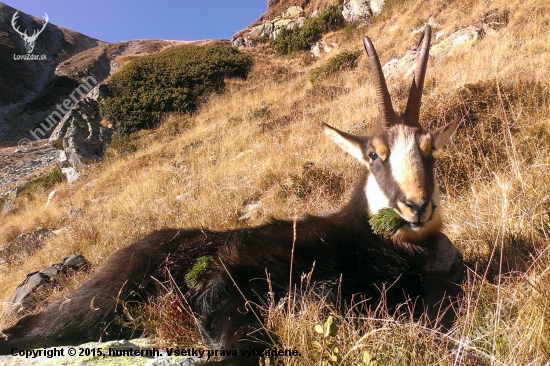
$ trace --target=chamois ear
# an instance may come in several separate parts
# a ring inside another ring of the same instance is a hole
[[[448,124],[442,127],[431,133],[433,137],[435,150],[438,150],[443,147],[446,142],[448,141],[455,131],[458,125],[457,121]]]
[[[324,133],[335,143],[343,150],[351,155],[361,162],[365,164],[364,154],[363,156],[364,146],[364,140],[360,137],[349,134],[332,127],[324,122],[322,126]]]

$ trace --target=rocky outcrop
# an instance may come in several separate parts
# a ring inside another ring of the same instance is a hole
[[[431,47],[430,51],[430,55],[435,58],[450,55],[459,50],[465,50],[470,48],[481,39],[481,31],[479,27],[471,26],[456,31],[446,38],[437,44]]]
[[[345,20],[349,22],[368,22],[374,16],[381,12],[385,2],[385,0],[349,0],[344,3],[342,14]]]
[[[369,21],[373,14],[370,5],[370,1],[366,0],[351,0],[344,4],[342,14],[345,20],[349,22],[362,21]]]
[[[78,175],[84,169],[86,165],[98,160],[102,155],[104,151],[106,143],[110,141],[111,135],[111,130],[101,125],[100,111],[98,101],[105,97],[106,89],[105,85],[101,84],[93,89],[87,97],[77,102],[73,108],[69,111],[56,127],[49,140],[54,147],[62,151],[59,160],[59,164],[63,172],[67,177],[69,181],[76,179]]]
[[[34,139],[47,138],[52,130],[45,131],[44,135],[33,136],[30,131],[40,127],[56,108],[60,104],[81,85],[82,79],[91,76],[99,83],[109,76],[120,67],[119,56],[130,56],[152,54],[180,44],[192,43],[185,41],[153,40],[136,40],[110,44],[58,26],[49,22],[42,33],[38,36],[32,55],[45,55],[46,60],[36,61],[13,60],[14,55],[27,55],[23,41],[11,25],[12,19],[17,10],[0,2],[0,78],[0,141],[16,141],[23,138]],[[31,33],[41,28],[44,23],[44,19],[32,17],[19,11],[17,21],[21,31],[27,30]],[[194,43],[202,44],[210,41],[199,41]]]
[[[334,43],[330,44],[330,45],[326,43],[328,42],[323,41],[319,41],[321,42],[317,42],[312,46],[311,50],[311,54],[315,57],[320,57],[324,51],[325,54],[326,53],[330,53],[337,45]]]
[[[256,40],[260,38],[265,38],[274,39],[282,28],[287,28],[292,29],[295,27],[302,27],[305,21],[304,10],[301,6],[291,6],[280,15],[270,20],[266,20],[262,23],[251,27],[246,35],[234,38],[232,42],[234,46],[238,47],[247,46],[253,46],[256,44]]]
[[[20,234],[12,241],[0,248],[0,264],[23,261],[25,257],[31,254],[42,246],[44,240],[56,234],[55,229],[49,228],[41,228],[34,231]]]
[[[436,58],[448,56],[459,50],[463,50],[471,48],[481,37],[481,32],[480,28],[473,26],[461,29],[453,33],[430,48],[430,57]],[[401,75],[405,78],[410,78],[414,71],[418,54],[417,50],[409,50],[404,54],[385,63],[382,68],[385,76],[389,78],[395,75]],[[443,37],[443,33],[438,33],[440,39]]]
[[[258,21],[253,23],[245,30],[237,33],[232,40],[232,44],[236,47],[254,47],[262,38],[274,39],[282,28],[287,28],[302,27],[307,17],[314,17],[320,9],[318,2],[305,2],[305,8],[300,6],[294,5],[289,7],[277,14],[273,14],[273,9],[284,5],[276,0],[270,6],[267,13]],[[342,15],[347,22],[368,22],[372,17],[381,11],[385,0],[347,0],[343,6]],[[318,55],[323,48],[322,45],[317,44],[313,54]],[[334,5],[332,1],[325,1],[323,9],[330,4]],[[339,0],[336,4],[342,4]]]
[[[14,293],[6,302],[8,312],[14,313],[23,310],[31,310],[41,303],[48,295],[49,291],[55,286],[59,286],[59,277],[73,274],[78,271],[86,271],[89,267],[89,263],[81,254],[76,254],[63,258],[61,262],[34,272],[28,274],[23,282],[19,285]]]
[[[40,107],[31,103],[55,91],[63,92],[63,85],[56,85],[54,72],[57,65],[61,62],[80,52],[99,45],[103,42],[49,22],[37,38],[32,54],[39,56],[45,55],[45,60],[36,61],[14,60],[14,55],[27,55],[23,39],[11,25],[12,20],[17,10],[0,2],[0,66],[2,70],[0,74],[0,135],[0,141],[9,139],[16,140],[25,136],[21,136],[32,126],[31,115],[40,120]],[[36,18],[19,11],[16,21],[20,31],[32,34],[33,30],[40,30],[45,22],[43,18]],[[29,118],[21,119],[21,113],[26,113]]]

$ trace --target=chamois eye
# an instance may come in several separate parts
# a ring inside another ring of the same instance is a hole
[[[378,156],[375,152],[371,152],[369,153],[368,154],[368,155],[371,160],[371,161],[375,161],[378,157]]]

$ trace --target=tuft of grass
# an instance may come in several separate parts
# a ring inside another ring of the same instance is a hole
[[[324,65],[314,69],[311,75],[310,80],[313,85],[325,79],[330,76],[342,71],[354,69],[356,67],[358,58],[362,53],[361,51],[349,52],[345,51],[335,56],[334,56]]]
[[[196,262],[193,267],[185,276],[185,282],[189,289],[193,289],[196,290],[200,289],[201,285],[202,277],[206,271],[209,267],[213,260],[213,256],[204,256],[197,258]]]
[[[294,174],[290,176],[290,182],[283,183],[280,185],[278,195],[283,198],[287,198],[289,195],[293,195],[302,200],[306,199],[309,195],[315,191],[321,191],[326,195],[330,197],[337,197],[341,195],[344,187],[344,181],[341,175],[330,169],[323,167],[316,167],[313,162],[307,162],[303,164],[301,175]]]
[[[390,208],[384,208],[380,210],[369,219],[369,223],[372,229],[375,234],[382,235],[386,237],[390,237],[394,235],[400,227],[404,225],[405,221],[396,211]]]
[[[19,196],[32,196],[39,191],[43,191],[47,190],[51,188],[57,184],[62,182],[66,180],[64,176],[58,167],[55,167],[50,173],[27,183],[20,187]]]

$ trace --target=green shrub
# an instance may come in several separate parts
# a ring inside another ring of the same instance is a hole
[[[315,17],[310,17],[306,18],[303,27],[295,27],[291,29],[285,27],[280,30],[276,38],[272,41],[272,45],[278,53],[283,55],[302,50],[306,50],[315,42],[321,39],[322,35],[330,31],[339,29],[343,27],[345,22],[341,12],[341,8],[333,5],[331,5],[321,12]]]
[[[389,208],[383,208],[370,218],[369,223],[373,231],[373,233],[382,235],[389,238],[395,234],[399,228],[405,224],[405,220],[401,218],[397,212],[393,209]]]
[[[213,260],[212,256],[204,256],[197,258],[196,262],[192,269],[185,275],[185,282],[188,288],[198,290],[202,285],[202,278],[204,274],[209,267]]]
[[[313,70],[310,79],[310,81],[314,84],[340,71],[347,70],[351,70],[355,68],[357,64],[357,60],[361,54],[360,50],[355,52],[343,52],[333,57],[324,65],[317,68]]]
[[[144,128],[150,128],[157,122],[163,113],[174,111],[188,112],[195,110],[206,93],[224,89],[224,77],[235,77],[246,78],[252,64],[252,59],[234,48],[226,44],[214,44],[205,46],[185,45],[155,54],[137,58],[128,63],[122,70],[112,76],[109,86],[109,96],[101,105],[103,116],[116,122],[118,131],[125,133]]]
[[[43,191],[47,190],[51,188],[55,185],[65,180],[65,176],[64,176],[59,168],[55,167],[51,172],[46,175],[40,177],[27,183],[20,187],[19,196],[28,195],[26,196],[31,196],[39,191]]]

